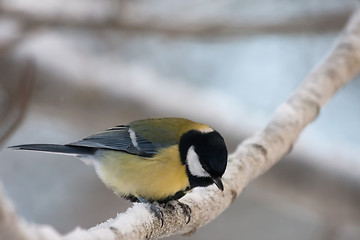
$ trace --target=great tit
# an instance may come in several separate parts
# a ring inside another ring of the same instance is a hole
[[[152,204],[151,208],[159,219],[163,222],[161,210],[152,203],[166,203],[172,200],[177,200],[195,187],[205,187],[214,183],[222,191],[224,187],[221,178],[225,171],[227,164],[227,149],[223,137],[216,131],[207,125],[182,118],[156,118],[152,119],[137,120],[125,125],[120,125],[90,136],[78,141],[64,145],[50,144],[28,144],[9,147],[16,149],[48,152],[72,155],[93,164],[98,175],[105,185],[119,195],[132,201],[138,201]],[[185,207],[185,211],[190,220],[190,216]]]

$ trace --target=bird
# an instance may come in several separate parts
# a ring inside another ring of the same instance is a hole
[[[91,163],[94,167],[97,174],[104,184],[116,194],[133,202],[150,203],[150,208],[161,222],[163,227],[163,215],[159,205],[177,200],[187,217],[189,223],[191,210],[187,205],[178,201],[182,197],[196,187],[205,187],[214,184],[223,192],[224,187],[221,179],[226,169],[228,153],[224,138],[215,130],[207,125],[183,118],[149,118],[133,121],[127,124],[116,126],[68,144],[26,144],[9,147],[18,150],[27,150],[72,155],[87,163]]]

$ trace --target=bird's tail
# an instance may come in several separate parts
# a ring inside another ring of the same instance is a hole
[[[93,155],[96,150],[93,148],[77,146],[66,145],[50,144],[27,144],[23,145],[12,146],[8,147],[17,150],[25,150],[36,151],[53,153],[70,155],[83,156]]]

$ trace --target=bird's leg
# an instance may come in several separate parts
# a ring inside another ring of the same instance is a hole
[[[162,221],[161,222],[161,227],[163,226],[164,222],[163,217],[163,213],[160,208],[159,204],[156,202],[151,203],[145,199],[141,197],[137,197],[138,200],[142,203],[150,204],[150,210],[153,211],[158,220]]]

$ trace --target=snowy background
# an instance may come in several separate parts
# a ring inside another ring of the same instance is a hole
[[[223,134],[231,152],[242,139],[263,128],[278,105],[287,99],[308,73],[328,52],[352,11],[358,5],[357,1],[307,0],[294,2],[289,0],[195,1],[176,1],[154,0],[150,1],[90,0],[45,0],[41,1],[3,0],[0,4],[0,110],[8,105],[17,88],[17,79],[26,59],[33,59],[37,64],[35,85],[26,118],[0,152],[0,178],[20,214],[30,221],[50,224],[61,232],[67,232],[78,226],[89,228],[125,210],[131,204],[120,199],[104,187],[91,168],[70,157],[7,150],[6,146],[25,143],[67,143],[115,125],[146,117],[180,116],[207,123]],[[231,208],[215,221],[197,232],[189,239],[234,239],[240,236],[244,239],[359,239],[360,235],[360,81],[354,81],[343,89],[328,103],[314,123],[305,130],[289,156],[264,175],[250,185]]]

